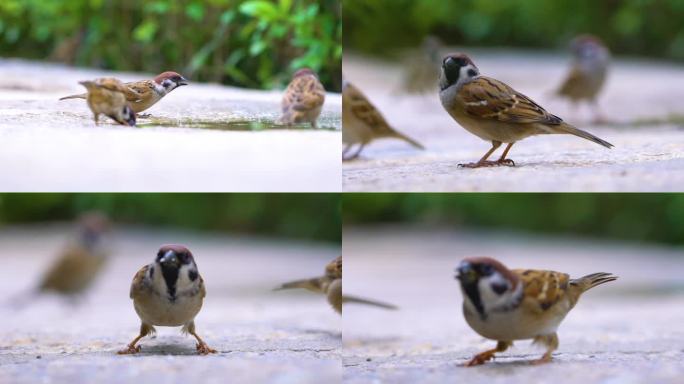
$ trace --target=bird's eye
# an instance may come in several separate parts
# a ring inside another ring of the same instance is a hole
[[[491,265],[487,264],[485,264],[481,266],[481,271],[482,275],[487,276],[491,275],[494,271],[494,269]]]

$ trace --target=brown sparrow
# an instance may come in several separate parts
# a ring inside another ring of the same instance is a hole
[[[109,253],[105,245],[105,239],[110,227],[109,219],[100,212],[91,212],[82,215],[78,220],[78,226],[76,236],[62,252],[54,264],[48,269],[39,286],[39,290],[43,292],[53,292],[64,295],[75,295],[83,292],[90,287],[105,265]]]
[[[291,81],[285,91],[281,104],[282,116],[279,120],[279,124],[285,124],[289,125],[307,122],[311,124],[313,128],[317,127],[316,122],[321,112],[325,99],[325,90],[315,74],[310,68],[304,68],[295,72]]]
[[[601,120],[596,99],[605,82],[610,62],[610,53],[608,49],[599,38],[589,35],[582,35],[575,38],[571,43],[571,49],[573,57],[573,61],[569,73],[560,87],[556,92],[560,96],[568,98],[574,104],[581,101],[585,101],[593,105],[597,122]]]
[[[350,160],[359,156],[365,145],[375,139],[387,137],[400,139],[405,141],[415,147],[424,150],[423,146],[414,140],[394,130],[387,122],[383,116],[359,89],[350,83],[345,81],[343,85],[342,98],[343,96],[343,142],[346,145],[343,151],[343,160]],[[358,150],[351,156],[345,157],[345,155],[355,144],[359,144]]]
[[[160,74],[152,80],[146,80],[124,83],[124,91],[126,99],[135,113],[139,113],[146,110],[151,107],[169,93],[178,87],[189,84],[186,78],[175,72],[168,71]],[[60,98],[60,100],[79,98],[85,99],[87,94],[78,94]]]
[[[398,309],[393,305],[342,294],[342,255],[335,259],[326,265],[324,276],[313,278],[294,281],[282,284],[274,290],[279,290],[297,288],[302,288],[315,292],[325,294],[329,303],[337,313],[342,314],[342,303],[359,303],[389,309]]]
[[[95,124],[99,125],[99,115],[104,114],[120,124],[130,126],[135,126],[136,122],[136,116],[125,97],[126,89],[119,80],[112,78],[102,78],[92,81],[83,81],[79,83],[87,89],[86,97],[87,103],[94,116]]]
[[[199,354],[217,353],[211,348],[196,334],[194,319],[201,309],[206,292],[204,282],[198,271],[197,266],[191,253],[184,245],[164,245],[159,250],[154,262],[143,267],[134,276],[130,291],[130,297],[133,301],[135,310],[141,320],[140,334],[124,349],[117,353],[122,354],[132,354],[140,352],[140,346],[135,345],[140,339],[149,334],[157,332],[153,326],[182,326],[181,331],[195,337],[198,342],[196,348]]]
[[[441,51],[443,44],[440,39],[435,36],[428,35],[423,40],[420,47],[420,52],[408,62],[405,68],[403,83],[403,89],[408,93],[422,93],[433,92],[437,86],[439,77],[439,72],[438,68],[441,63]]]
[[[480,75],[479,70],[467,55],[457,53],[446,56],[443,61],[440,79],[440,99],[445,110],[462,126],[472,134],[492,143],[492,148],[476,163],[461,164],[462,167],[475,168],[485,166],[497,166],[501,165],[514,166],[514,161],[505,157],[514,143],[529,136],[543,134],[571,134],[591,141],[608,148],[613,145],[587,132],[565,123],[562,119],[549,113],[529,98],[500,81]],[[509,143],[498,161],[487,161],[488,157],[503,143]]]
[[[498,342],[496,348],[478,354],[465,365],[469,366],[480,365],[493,358],[496,352],[502,352],[512,345],[514,340],[530,339],[546,347],[546,351],[542,357],[534,363],[550,362],[552,352],[557,349],[559,344],[556,330],[569,311],[574,307],[582,293],[598,285],[616,280],[617,276],[607,273],[595,273],[573,280],[566,274],[552,271],[516,269],[510,270],[496,260],[489,257],[465,258],[459,265],[456,278],[460,283],[464,299],[463,312],[468,325],[480,335]]]

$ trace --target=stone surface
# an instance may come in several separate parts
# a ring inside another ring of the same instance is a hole
[[[43,227],[3,228],[0,232],[4,278],[0,280],[0,288],[7,298],[0,301],[0,317],[3,329],[0,335],[0,383],[120,383],[124,382],[203,383],[247,382],[252,383],[334,383],[340,381],[341,318],[327,304],[324,297],[308,292],[293,291],[271,292],[272,288],[285,281],[319,275],[325,264],[339,254],[339,249],[327,245],[269,239],[245,238],[174,231],[156,231],[145,228],[122,229],[112,243],[113,253],[105,270],[91,291],[77,300],[66,300],[53,295],[23,296],[33,287],[64,242],[65,228],[61,226]],[[141,354],[133,356],[120,356],[115,354],[137,335],[139,321],[128,295],[132,277],[139,268],[153,260],[159,245],[170,242],[184,243],[192,250],[207,286],[207,295],[203,308],[196,319],[197,332],[218,354],[207,356],[196,356],[194,338],[180,335],[180,328],[158,327],[157,337],[143,339]],[[19,307],[14,303],[19,296],[27,304]]]
[[[126,81],[153,78],[153,74],[108,72],[17,60],[0,59],[0,139],[4,148],[0,155],[0,190],[9,191],[193,191],[311,191],[339,191],[341,187],[340,151],[341,147],[341,97],[337,94],[328,94],[319,124],[321,129],[313,130],[306,126],[299,126],[294,129],[274,129],[271,125],[279,116],[282,91],[264,92],[210,84],[193,83],[175,90],[147,111],[152,117],[139,119],[137,128],[118,126],[104,117],[99,127],[94,125],[92,114],[83,100],[57,101],[59,97],[84,92],[78,81],[112,75]],[[250,131],[244,130],[259,123],[262,130]]]
[[[564,77],[568,62],[567,55],[516,51],[461,49],[469,53],[484,75],[499,79],[536,101],[553,114],[616,145],[609,150],[588,141],[568,135],[537,136],[525,139],[512,147],[510,156],[517,164],[516,168],[503,167],[471,170],[459,168],[457,164],[478,161],[492,145],[462,129],[442,108],[437,92],[411,97],[400,92],[401,68],[398,61],[382,61],[345,53],[344,68],[346,79],[356,84],[372,101],[394,127],[425,145],[427,151],[418,151],[401,141],[385,139],[369,144],[358,160],[343,164],[343,190],[348,191],[653,191],[681,191],[684,187],[684,105],[681,91],[684,87],[684,66],[632,59],[616,59],[603,93],[599,100],[602,113],[608,122],[599,126],[592,123],[593,115],[590,108],[584,104],[575,112],[565,100],[554,98],[551,94]],[[501,148],[494,156],[502,154]]]
[[[680,383],[684,372],[684,261],[681,248],[676,248],[564,238],[540,238],[497,232],[471,233],[455,230],[402,227],[346,228],[343,247],[345,258],[345,291],[391,302],[400,307],[399,313],[349,305],[344,310],[343,341],[344,383],[442,383],[451,382],[484,383]],[[540,357],[544,350],[531,347],[529,340],[519,341],[492,362],[471,369],[461,366],[475,354],[494,347],[496,342],[482,338],[468,327],[461,312],[462,297],[454,275],[454,269],[463,257],[484,255],[495,257],[511,267],[560,270],[576,277],[599,271],[611,272],[619,276],[619,280],[595,288],[585,293],[560,326],[558,332],[560,345],[551,364],[531,366],[529,362]]]

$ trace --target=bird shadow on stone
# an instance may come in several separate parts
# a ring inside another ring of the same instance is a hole
[[[182,356],[199,355],[195,347],[195,343],[186,345],[184,344],[170,344],[142,345],[140,351],[136,355],[146,356],[149,355],[165,355]]]
[[[341,338],[342,336],[342,332],[337,331],[333,331],[325,329],[303,329],[302,332],[306,334],[321,335],[323,335],[335,338]]]

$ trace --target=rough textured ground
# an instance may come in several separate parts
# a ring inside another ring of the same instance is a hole
[[[680,383],[684,372],[684,261],[681,249],[563,238],[535,238],[502,233],[467,233],[437,229],[395,227],[377,228],[346,228],[343,249],[345,257],[345,290],[392,302],[400,306],[399,313],[349,306],[344,309],[343,339],[344,383],[444,383],[448,382],[495,383]],[[559,328],[560,346],[551,364],[530,367],[529,361],[540,357],[543,351],[532,347],[529,341],[520,341],[493,362],[474,368],[460,366],[476,353],[493,347],[495,343],[479,336],[467,326],[461,312],[462,297],[454,275],[454,269],[463,256],[492,255],[512,267],[531,267],[560,270],[576,277],[601,270],[619,275],[619,280],[587,291]]]
[[[299,291],[270,292],[273,287],[286,280],[318,275],[327,262],[339,254],[339,250],[325,245],[258,239],[249,239],[181,232],[155,231],[139,228],[121,231],[113,241],[115,251],[106,269],[90,293],[76,302],[66,301],[58,297],[46,296],[31,300],[30,305],[20,309],[9,306],[4,298],[0,304],[1,331],[0,336],[0,383],[120,383],[124,382],[203,383],[247,382],[252,383],[334,383],[340,381],[341,319],[319,295]],[[208,356],[196,356],[193,339],[181,335],[178,328],[158,327],[157,338],[142,340],[142,354],[134,356],[119,356],[114,353],[133,339],[139,329],[139,321],[128,296],[132,275],[143,265],[152,261],[159,245],[168,242],[183,242],[193,251],[208,291],[204,306],[196,320],[198,333],[220,353]],[[8,298],[33,286],[64,241],[64,227],[4,228],[0,233],[4,278],[0,280],[0,288]]]
[[[341,175],[339,152],[341,147],[340,120],[341,97],[328,93],[320,124],[321,130],[306,129],[246,131],[229,131],[221,129],[244,122],[264,121],[271,122],[278,118],[281,91],[265,92],[198,83],[176,89],[147,111],[154,118],[139,119],[137,128],[124,127],[108,122],[97,127],[85,102],[81,100],[58,101],[59,97],[84,92],[78,81],[105,76],[115,76],[125,81],[152,78],[152,74],[115,73],[15,60],[0,59],[0,141],[4,144],[0,156],[0,189],[6,191],[313,191],[339,191]]]
[[[684,187],[684,96],[684,67],[675,65],[637,60],[617,59],[600,100],[601,109],[608,123],[600,126],[590,123],[593,119],[591,111],[585,104],[575,113],[563,99],[555,99],[548,94],[563,80],[568,63],[566,55],[511,51],[493,51],[466,49],[471,55],[483,74],[503,81],[535,100],[552,113],[614,144],[615,148],[608,150],[588,141],[570,136],[529,137],[513,146],[510,155],[518,166],[471,170],[459,168],[457,164],[476,161],[492,146],[461,128],[443,109],[436,91],[422,96],[409,96],[399,92],[402,73],[397,61],[383,61],[345,54],[344,65],[345,78],[357,84],[384,114],[392,126],[425,144],[427,151],[418,151],[398,140],[383,140],[372,143],[364,151],[361,158],[343,165],[343,190],[348,191],[681,191]]]

